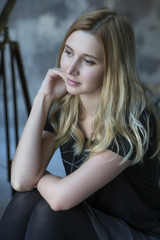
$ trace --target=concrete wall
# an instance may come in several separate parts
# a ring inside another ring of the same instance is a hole
[[[86,11],[96,8],[106,6],[113,8],[126,15],[126,16],[133,26],[135,31],[137,51],[137,62],[141,80],[146,83],[160,83],[160,0],[76,0],[17,0],[9,19],[8,25],[11,40],[18,41],[23,59],[25,73],[30,96],[32,101],[43,79],[48,68],[55,66],[55,62],[59,46],[67,29],[73,21],[73,20]],[[20,123],[22,126],[26,118],[25,109],[20,87],[18,83],[17,90],[17,96],[19,104],[20,114]],[[11,85],[8,75],[8,98],[11,99]],[[0,0],[0,10],[2,10],[6,1]],[[9,72],[9,64],[7,59],[7,72]],[[3,121],[2,117],[0,117],[0,123],[4,122]],[[17,77],[17,81],[19,84],[18,77]],[[12,108],[11,103],[9,108]]]

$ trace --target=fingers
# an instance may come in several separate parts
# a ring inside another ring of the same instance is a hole
[[[50,77],[59,78],[59,77],[63,79],[62,70],[59,68],[52,68],[48,70],[47,75]]]

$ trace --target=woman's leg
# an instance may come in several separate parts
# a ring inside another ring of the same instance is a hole
[[[153,240],[157,238],[149,236],[143,234],[132,229],[124,222],[107,215],[106,214],[102,216],[96,210],[96,215],[99,214],[94,221],[94,214],[92,214],[91,221],[83,203],[69,210],[63,211],[53,211],[48,204],[40,195],[36,189],[29,192],[20,193],[16,193],[7,208],[2,217],[0,221],[0,239],[7,240],[48,240],[82,240],[86,240],[90,239],[95,240],[101,239],[109,240],[113,239],[118,240],[122,239],[133,240]],[[106,233],[106,235],[101,237],[103,231],[100,230],[99,238],[98,238],[93,226],[95,221],[97,226],[97,218],[101,222]]]
[[[94,240],[98,240],[98,238],[90,220],[87,213],[82,205],[79,205],[69,210],[61,211],[53,211],[48,204],[44,199],[41,199],[35,207],[33,212],[32,213],[26,234],[26,236],[25,240],[47,240],[67,240],[65,239],[72,240],[86,240],[90,239]]]
[[[36,189],[33,190],[28,192],[18,193],[15,194],[12,199],[5,211],[0,221],[0,238],[4,239],[5,240],[24,240],[27,227],[30,216],[36,203],[42,198]]]

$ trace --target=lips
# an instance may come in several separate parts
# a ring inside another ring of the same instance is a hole
[[[80,84],[80,83],[72,80],[68,78],[67,79],[67,83],[71,86],[79,86]]]

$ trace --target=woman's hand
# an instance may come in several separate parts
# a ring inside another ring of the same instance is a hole
[[[43,95],[48,97],[49,99],[50,97],[51,102],[58,99],[67,93],[67,92],[64,80],[63,81],[62,73],[60,68],[52,68],[54,69],[49,69],[44,79],[40,88],[39,93],[43,94]]]

